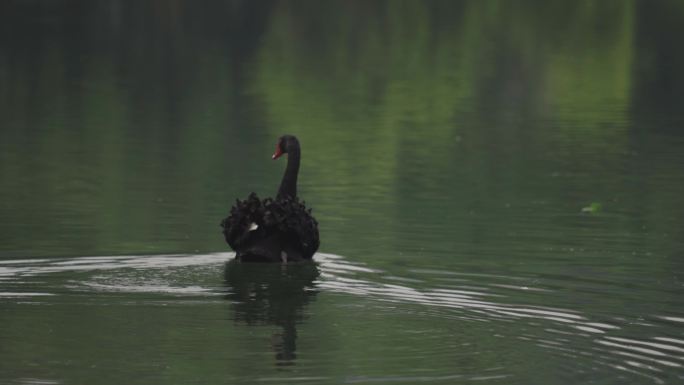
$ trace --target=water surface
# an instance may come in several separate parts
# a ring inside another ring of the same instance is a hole
[[[652,384],[684,382],[684,137],[682,131],[684,7],[677,1],[559,1],[512,4],[503,1],[359,2],[119,2],[113,1],[53,2],[7,1],[0,8],[0,384],[362,383]],[[322,245],[313,265],[235,265],[217,226],[234,200],[254,190],[264,197],[275,193],[285,162],[270,159],[277,137],[285,132],[297,135],[304,147],[299,191],[320,223]]]

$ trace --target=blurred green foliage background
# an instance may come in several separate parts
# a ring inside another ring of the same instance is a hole
[[[323,228],[323,251],[361,253],[379,247],[401,250],[440,241],[437,250],[493,242],[509,233],[530,241],[564,242],[569,231],[579,231],[577,212],[593,202],[603,203],[603,216],[587,229],[640,234],[646,241],[670,251],[682,246],[678,241],[649,238],[642,225],[659,234],[682,234],[684,167],[681,102],[684,90],[684,4],[680,1],[469,1],[79,1],[59,2],[3,1],[0,10],[0,256],[21,256],[224,250],[218,226],[233,200],[254,190],[265,196],[275,192],[283,164],[268,162],[276,138],[283,133],[297,134],[305,147],[300,193],[314,208]]]

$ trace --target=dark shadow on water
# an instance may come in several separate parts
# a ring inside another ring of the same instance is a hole
[[[234,321],[251,325],[275,325],[281,327],[281,331],[274,333],[272,340],[272,348],[275,353],[276,365],[283,366],[294,365],[296,358],[297,325],[306,318],[305,309],[308,303],[314,299],[318,292],[314,282],[320,273],[316,264],[311,262],[287,264],[243,263],[236,261],[230,261],[226,263],[224,275],[226,284],[229,290],[226,298],[231,301],[231,306]]]

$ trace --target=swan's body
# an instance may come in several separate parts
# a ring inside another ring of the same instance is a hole
[[[226,241],[236,253],[236,259],[244,261],[275,262],[284,262],[311,259],[319,245],[319,237],[317,223],[311,214],[311,210],[305,207],[304,202],[300,202],[297,196],[297,181],[300,159],[300,146],[296,137],[287,135],[280,138],[273,159],[277,159],[283,154],[288,153],[288,163],[275,199],[268,198],[261,200],[255,193],[251,193],[246,200],[237,200],[228,217],[223,220],[221,224]]]

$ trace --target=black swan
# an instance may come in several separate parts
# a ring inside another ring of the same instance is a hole
[[[275,199],[267,198],[262,200],[253,192],[244,200],[237,200],[230,213],[221,223],[225,240],[236,253],[236,259],[240,261],[267,262],[285,262],[311,259],[319,246],[318,223],[311,214],[311,209],[307,209],[304,202],[300,202],[297,196],[297,180],[300,162],[300,144],[296,137],[291,135],[285,135],[279,138],[272,160],[288,153],[287,165],[277,195]]]

